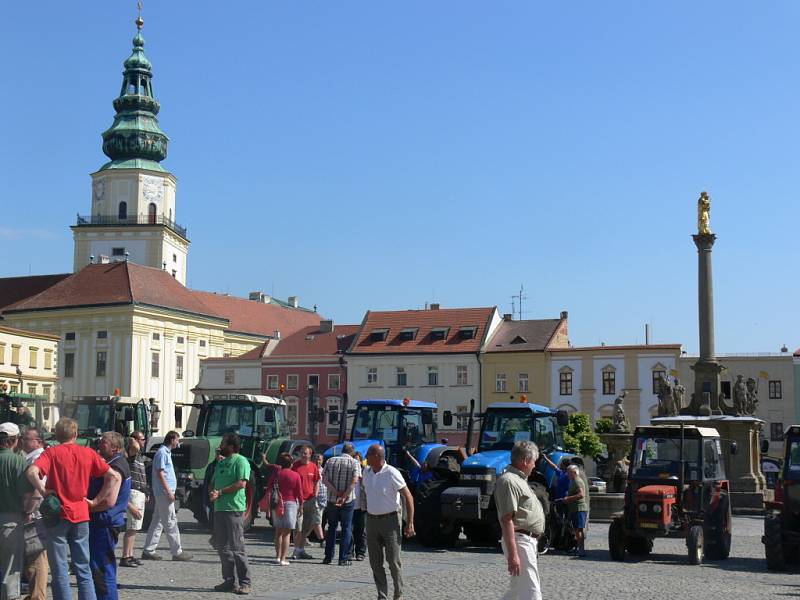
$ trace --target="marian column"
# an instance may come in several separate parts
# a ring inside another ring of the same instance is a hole
[[[698,200],[698,233],[692,236],[698,251],[698,278],[699,358],[692,368],[695,374],[695,384],[689,414],[705,416],[722,414],[720,398],[721,394],[720,378],[721,366],[716,360],[714,338],[713,280],[712,273],[712,249],[717,236],[710,231],[710,200],[705,190]]]

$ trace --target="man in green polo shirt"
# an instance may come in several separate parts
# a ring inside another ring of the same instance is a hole
[[[537,538],[544,532],[545,516],[540,502],[528,484],[528,479],[539,456],[537,445],[528,440],[515,442],[511,451],[511,463],[498,479],[494,494],[496,508],[502,531],[502,548],[507,560],[508,570],[511,577],[509,591],[503,596],[503,600],[542,600],[537,553]]]
[[[239,454],[241,443],[239,436],[234,433],[226,433],[220,444],[220,453],[223,458],[216,465],[209,497],[214,503],[214,539],[222,565],[223,583],[214,587],[215,591],[228,591],[243,595],[249,594],[251,590],[251,581],[248,560],[244,543],[243,516],[246,509],[246,485],[250,478],[250,465],[247,459]],[[238,575],[239,586],[235,584]]]
[[[20,597],[20,574],[23,564],[23,554],[24,544],[23,527],[26,519],[23,497],[33,490],[25,476],[27,463],[23,455],[13,452],[19,438],[19,427],[15,424],[8,422],[0,424],[0,600],[14,599]]]

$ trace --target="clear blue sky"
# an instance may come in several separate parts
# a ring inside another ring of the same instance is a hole
[[[525,284],[524,318],[551,318],[568,309],[572,341],[578,345],[642,343],[646,321],[653,324],[653,342],[682,342],[691,353],[697,350],[695,201],[703,188],[712,196],[712,227],[719,237],[714,252],[718,352],[794,350],[798,345],[798,194],[800,62],[797,40],[800,6],[797,2],[482,2],[475,1],[333,2],[148,2],[144,6],[146,52],[154,66],[154,90],[161,104],[160,124],[171,140],[165,166],[179,178],[177,221],[189,229],[189,287],[241,295],[260,289],[284,298],[291,294],[340,323],[359,322],[367,309],[416,309],[433,300],[445,307],[495,305],[510,313],[511,295]],[[4,123],[0,144],[2,207],[0,276],[64,272],[72,269],[71,223],[91,208],[90,174],[105,162],[99,134],[111,124],[122,71],[134,35],[135,1],[6,2],[0,38],[5,73],[0,100]]]

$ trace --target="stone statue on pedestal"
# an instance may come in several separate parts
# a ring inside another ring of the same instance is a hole
[[[737,377],[732,389],[734,412],[736,416],[744,416],[749,413],[747,412],[748,404],[748,390],[742,374],[736,376]]]
[[[711,204],[707,192],[702,191],[698,200],[698,234],[704,235],[708,235],[712,233],[710,229],[710,212]]]
[[[631,430],[629,422],[624,411],[623,402],[626,393],[624,390],[615,400],[613,419],[612,432],[617,433],[630,433]]]
[[[758,397],[757,380],[751,377],[746,380],[747,398],[747,415],[753,415],[756,413],[758,406]]]
[[[659,403],[658,416],[663,417],[676,416],[679,411],[680,404],[676,405],[675,401],[676,395],[676,391],[673,385],[665,375],[660,375],[658,382],[658,395]],[[679,400],[682,404],[682,390],[680,393]]]
[[[685,391],[685,387],[681,384],[679,379],[676,377],[674,381],[674,385],[672,388],[672,395],[673,405],[674,415],[680,414],[683,407],[683,402]]]

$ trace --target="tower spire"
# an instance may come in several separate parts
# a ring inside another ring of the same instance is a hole
[[[162,172],[166,170],[158,163],[166,157],[169,138],[161,130],[156,116],[161,108],[153,94],[152,83],[152,65],[144,53],[145,41],[141,34],[144,21],[141,15],[141,1],[137,2],[138,15],[135,21],[137,32],[132,42],[133,46],[132,53],[124,63],[123,80],[120,94],[113,102],[116,113],[112,126],[102,134],[103,142],[103,151],[111,160],[99,170],[126,168],[142,168]]]

